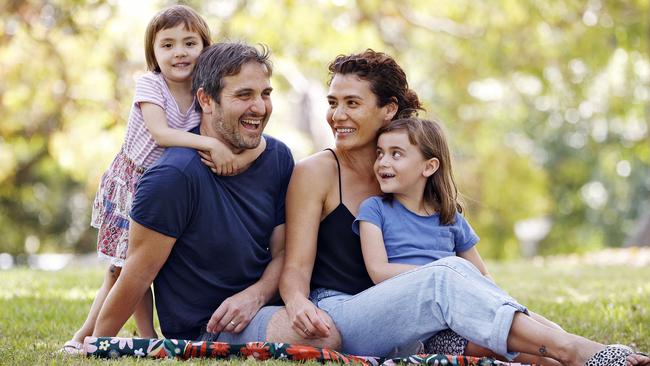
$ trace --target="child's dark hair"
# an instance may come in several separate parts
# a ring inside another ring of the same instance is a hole
[[[433,206],[438,211],[442,225],[449,225],[455,223],[455,212],[462,213],[463,209],[458,200],[458,190],[453,176],[450,153],[443,129],[438,122],[411,117],[393,120],[379,130],[378,136],[384,133],[399,131],[405,131],[411,144],[417,146],[425,159],[437,158],[439,162],[439,169],[427,179],[424,194],[424,201]]]
[[[412,115],[422,108],[417,94],[409,88],[405,72],[403,70],[392,57],[384,53],[368,49],[362,53],[347,55],[339,55],[330,63],[328,68],[330,72],[330,83],[335,74],[355,74],[360,78],[369,82],[371,91],[376,95],[379,107],[383,107],[391,102],[396,102],[398,109],[393,120],[400,116],[408,117]]]
[[[184,5],[175,5],[164,9],[157,13],[148,24],[145,34],[145,55],[148,71],[161,72],[160,68],[154,54],[154,43],[156,34],[161,30],[172,28],[182,23],[187,30],[198,33],[201,39],[204,48],[211,44],[209,27],[203,18],[194,10],[188,6]]]

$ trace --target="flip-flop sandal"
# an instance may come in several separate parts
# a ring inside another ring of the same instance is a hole
[[[602,350],[593,355],[585,364],[585,366],[625,366],[627,358],[629,355],[634,353],[632,349],[626,346],[622,345],[608,345]]]
[[[81,355],[85,354],[84,350],[83,349],[83,344],[79,342],[72,340],[66,341],[62,348],[57,352],[59,353],[69,355]]]

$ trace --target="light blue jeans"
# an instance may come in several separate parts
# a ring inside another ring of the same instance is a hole
[[[212,341],[225,342],[233,344],[241,344],[249,342],[258,342],[265,341],[268,324],[271,318],[278,310],[283,309],[283,306],[271,306],[267,305],[262,307],[251,320],[247,327],[239,333],[232,333],[228,332],[214,333],[207,332],[204,327],[201,331],[199,338],[200,341]]]
[[[487,348],[510,359],[517,355],[507,351],[507,340],[515,312],[528,313],[527,309],[482,275],[470,262],[458,257],[447,257],[396,276],[355,295],[350,295],[329,289],[314,289],[310,296],[312,302],[331,316],[342,337],[342,352],[360,355],[385,356],[400,348],[409,349],[417,342],[425,340],[442,330],[449,328],[474,343]]]

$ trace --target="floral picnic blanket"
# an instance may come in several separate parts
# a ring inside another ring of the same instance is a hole
[[[471,366],[515,365],[521,364],[506,363],[487,358],[481,358],[461,356],[433,355],[414,355],[403,358],[385,358],[369,356],[358,356],[341,353],[330,349],[282,343],[260,342],[252,342],[244,344],[232,344],[220,342],[196,341],[169,339],[153,339],[109,337],[86,337],[84,344],[84,349],[87,356],[102,358],[117,358],[125,356],[155,358],[168,358],[182,360],[194,358],[212,358],[219,359],[242,358],[250,358],[261,361],[269,359],[276,359],[294,361],[303,361],[330,362],[344,364],[358,364],[366,366],[395,365],[400,363],[426,365]]]

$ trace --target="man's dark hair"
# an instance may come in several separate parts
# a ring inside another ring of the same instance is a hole
[[[270,77],[272,72],[272,65],[270,60],[268,47],[262,44],[257,48],[241,42],[220,42],[205,48],[199,57],[196,64],[192,81],[192,92],[195,96],[199,88],[203,88],[206,94],[219,104],[220,100],[220,93],[223,87],[223,77],[235,75],[241,71],[241,67],[245,64],[252,61],[265,65]],[[197,102],[195,109],[200,112],[203,110]]]

